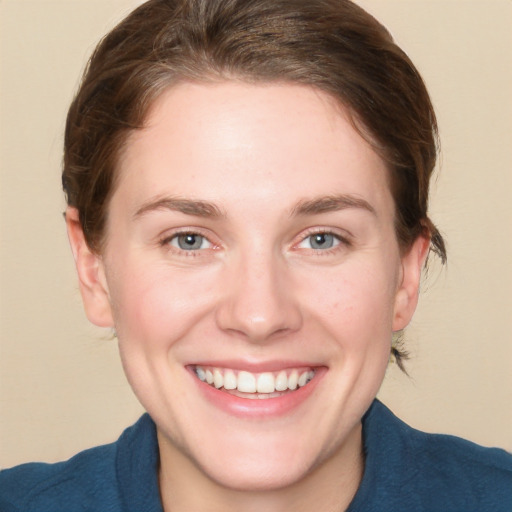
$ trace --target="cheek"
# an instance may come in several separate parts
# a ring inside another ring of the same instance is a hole
[[[316,318],[320,318],[323,324],[338,337],[342,335],[346,342],[357,345],[364,341],[371,342],[390,337],[392,330],[394,300],[396,283],[392,269],[386,269],[373,265],[354,264],[348,265],[341,270],[333,270],[330,274],[325,276],[324,282],[328,284],[322,288],[308,286],[309,292],[308,306]]]
[[[202,276],[194,276],[190,273],[171,272],[169,268],[147,265],[145,270],[140,270],[145,266],[126,265],[116,273],[115,278],[109,284],[116,326],[119,336],[123,335],[127,338],[142,341],[146,343],[157,343],[159,339],[169,340],[171,336],[178,337],[185,330],[189,328],[190,324],[207,306],[209,293],[205,293],[207,280]]]

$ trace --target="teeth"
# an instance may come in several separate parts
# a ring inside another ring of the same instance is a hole
[[[224,388],[227,390],[232,390],[237,389],[237,378],[235,374],[232,370],[227,370],[224,375]]]
[[[273,393],[275,390],[275,381],[274,376],[270,373],[263,373],[258,376],[257,381],[257,393]]]
[[[298,379],[298,386],[301,387],[302,387],[306,384],[308,380],[309,372],[305,372],[301,374]]]
[[[278,391],[284,391],[288,389],[288,379],[287,375],[285,371],[280,371],[275,381],[275,390]]]
[[[224,379],[222,374],[219,369],[214,369],[213,376],[213,383],[216,388],[220,388],[222,387],[224,383]]]
[[[288,379],[288,386],[290,390],[294,390],[297,388],[298,384],[298,380],[299,376],[297,371],[295,369],[290,375]]]
[[[283,370],[277,373],[267,372],[259,374],[255,374],[245,371],[239,371],[238,374],[233,370],[229,369],[211,368],[204,368],[197,366],[195,369],[195,373],[200,380],[209,384],[218,389],[223,388],[227,390],[236,390],[243,393],[262,394],[272,394],[276,392],[292,391],[304,386],[314,378],[315,374],[315,370],[301,371],[294,369],[288,372]]]
[[[196,373],[199,379],[203,381],[207,380],[206,379],[206,374],[205,370],[200,367],[196,367]]]
[[[241,371],[238,375],[238,381],[237,390],[241,392],[252,393],[256,392],[256,379],[254,375],[250,373],[245,371]]]

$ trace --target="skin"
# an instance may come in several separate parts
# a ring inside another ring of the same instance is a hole
[[[125,372],[136,395],[157,424],[161,461],[159,479],[165,510],[345,510],[356,491],[363,474],[361,418],[378,392],[388,364],[392,332],[406,327],[416,307],[420,275],[430,240],[420,237],[405,251],[399,249],[394,229],[395,210],[385,163],[354,129],[344,110],[328,96],[311,88],[289,84],[251,85],[232,81],[214,84],[182,84],[167,91],[153,105],[144,128],[131,135],[119,165],[120,179],[110,204],[105,247],[101,255],[89,251],[74,208],[67,209],[68,229],[87,315],[95,325],[116,327]],[[233,366],[302,363],[320,368],[311,395],[285,413],[250,418],[225,412],[200,391],[190,363],[228,361]],[[176,232],[200,234],[198,250],[180,250]],[[332,247],[312,245],[314,233],[334,233]]]

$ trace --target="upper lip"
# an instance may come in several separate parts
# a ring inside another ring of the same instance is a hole
[[[279,359],[263,361],[251,361],[238,359],[236,360],[200,360],[187,364],[186,366],[195,367],[193,366],[210,367],[223,368],[249,372],[252,373],[275,372],[288,369],[301,368],[309,368],[313,369],[326,365],[308,361],[289,360]]]

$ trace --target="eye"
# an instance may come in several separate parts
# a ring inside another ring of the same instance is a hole
[[[212,247],[212,243],[205,237],[199,234],[195,233],[179,233],[166,240],[170,245],[184,251],[195,251],[203,249],[208,249]]]
[[[327,232],[320,232],[309,235],[297,246],[301,248],[317,250],[326,250],[331,249],[339,245],[341,241],[339,237],[331,233]]]

